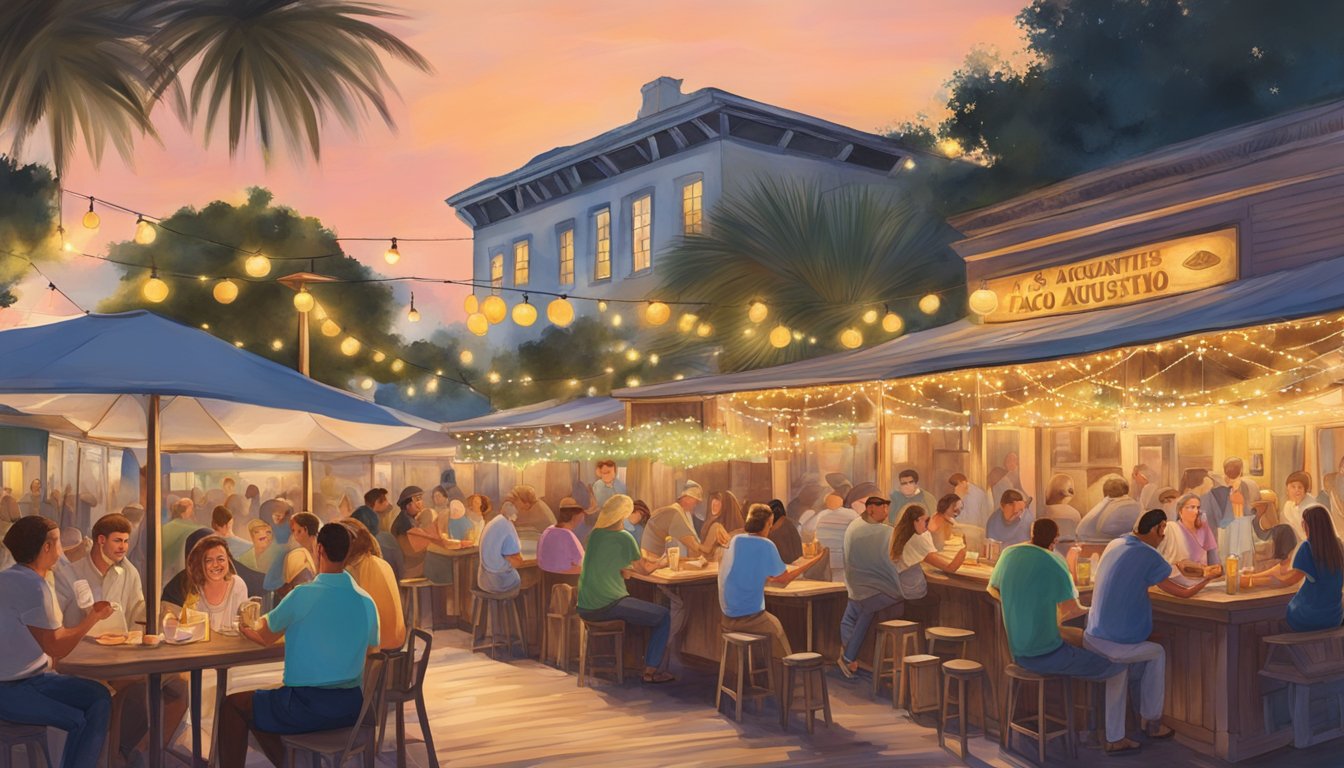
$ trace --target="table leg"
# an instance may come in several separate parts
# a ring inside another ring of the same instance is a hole
[[[806,650],[811,653],[814,649],[814,599],[809,598],[805,600],[806,628]]]
[[[228,679],[228,668],[217,668],[216,673],[216,691],[214,717],[211,734],[211,743],[209,765],[214,766],[218,765],[218,753],[221,715],[225,699],[227,695]]]
[[[163,728],[162,717],[162,673],[150,673],[147,677],[147,692],[149,725],[148,764],[149,768],[162,768],[164,755],[162,732]]]
[[[192,723],[192,744],[193,768],[203,765],[201,728],[202,710],[202,680],[203,672],[199,669],[192,669],[190,673],[190,715]]]

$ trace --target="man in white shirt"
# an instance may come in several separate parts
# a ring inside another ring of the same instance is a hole
[[[113,610],[107,602],[95,602],[82,622],[72,628],[64,628],[55,594],[45,579],[60,557],[59,532],[54,522],[40,516],[28,516],[16,522],[5,535],[4,544],[16,561],[16,565],[0,573],[0,648],[6,649],[0,656],[0,721],[54,727],[68,733],[61,768],[82,768],[99,764],[111,710],[111,699],[103,684],[52,672],[53,661],[67,656],[96,623],[110,616]]]
[[[949,477],[948,482],[955,494],[962,499],[962,508],[957,521],[958,525],[970,525],[984,529],[995,508],[985,490],[971,483],[965,474],[955,473]]]
[[[859,518],[859,513],[848,507],[844,506],[842,497],[834,493],[828,495],[824,501],[825,507],[819,514],[815,522],[815,537],[817,542],[829,551],[831,579],[843,580],[846,566],[845,551],[845,539],[846,531],[851,522]]]

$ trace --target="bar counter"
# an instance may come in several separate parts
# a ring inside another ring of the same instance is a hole
[[[1166,648],[1167,660],[1164,722],[1190,745],[1229,761],[1243,760],[1291,743],[1291,729],[1270,735],[1264,729],[1260,672],[1266,653],[1258,638],[1287,631],[1284,614],[1296,587],[1259,587],[1228,596],[1221,580],[1211,584],[1192,599],[1176,598],[1153,588],[1154,638]],[[1001,706],[1003,670],[1009,660],[1001,623],[996,620],[995,602],[986,591],[990,568],[979,564],[965,566],[955,575],[926,571],[933,605],[909,607],[907,619],[975,630],[976,636],[968,655],[986,666],[997,706]],[[1090,588],[1079,588],[1083,604],[1090,603]]]

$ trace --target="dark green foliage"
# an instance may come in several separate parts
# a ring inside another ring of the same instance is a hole
[[[20,165],[10,157],[0,155],[0,248],[5,252],[0,252],[0,307],[6,307],[16,301],[11,289],[30,272],[27,258],[38,263],[60,257],[60,242],[56,230],[58,225],[57,190],[51,172],[46,167],[34,164]]]

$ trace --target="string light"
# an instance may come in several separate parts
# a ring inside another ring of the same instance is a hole
[[[514,322],[521,327],[529,327],[534,324],[538,316],[535,306],[531,305],[529,299],[528,294],[523,294],[523,301],[515,305],[512,311],[512,317]]]
[[[97,230],[100,225],[100,218],[94,208],[94,198],[89,196],[89,206],[88,211],[82,216],[82,223],[85,228],[91,230]]]
[[[247,257],[244,262],[244,269],[247,275],[254,278],[261,278],[267,276],[270,272],[272,267],[270,259],[262,253],[257,253]]]
[[[904,327],[903,319],[897,314],[888,310],[882,319],[882,327],[884,331],[890,334],[895,334],[900,333]]]
[[[226,305],[230,304],[235,301],[239,294],[239,290],[238,285],[231,280],[226,278],[217,282],[214,286],[212,291],[213,297],[218,303]]]
[[[390,366],[391,370],[395,373],[399,373],[403,371],[405,367],[405,363],[400,359],[394,359]]]
[[[937,313],[941,306],[941,299],[936,293],[928,293],[919,300],[918,306],[921,311],[929,316]]]
[[[713,326],[707,322],[701,322],[696,325],[695,332],[698,337],[705,338],[710,336],[713,331]]]
[[[646,307],[644,315],[645,322],[652,326],[660,326],[667,322],[670,317],[671,311],[669,305],[661,301],[651,301]]]
[[[466,326],[471,333],[479,337],[485,336],[488,331],[490,323],[484,314],[478,312],[468,315],[466,322]]]
[[[562,295],[548,303],[547,310],[547,318],[554,325],[558,327],[566,327],[572,323],[575,313],[573,305],[568,301],[567,297]]]
[[[320,329],[321,334],[326,337],[334,337],[339,335],[342,330],[339,324],[329,317],[321,322]]]
[[[479,311],[480,303],[477,297],[474,293],[469,293],[464,300],[464,310],[467,315],[475,314]]]
[[[361,343],[353,337],[348,336],[342,340],[339,348],[342,353],[347,356],[353,356],[357,354],[361,348]]]
[[[134,241],[141,245],[148,245],[153,243],[156,239],[157,233],[153,224],[142,217],[138,215],[134,233]]]
[[[863,337],[861,333],[857,328],[850,327],[843,330],[839,336],[839,340],[842,346],[847,349],[855,349],[862,345],[863,341]]]
[[[978,289],[970,294],[968,298],[968,306],[972,312],[978,316],[983,317],[991,314],[998,308],[999,300],[997,293],[988,288],[987,282],[982,280]]]
[[[748,308],[748,319],[752,322],[758,324],[764,321],[768,315],[768,306],[762,301],[756,300],[751,302]]]
[[[770,332],[768,339],[771,346],[778,349],[786,347],[790,343],[792,336],[789,329],[783,325],[777,325]]]
[[[487,373],[487,380],[492,384],[497,384],[500,382],[501,378],[500,374],[493,370]]]
[[[387,264],[394,265],[400,261],[401,257],[398,247],[398,242],[396,237],[392,237],[390,246],[384,253],[384,258]]]
[[[507,306],[504,300],[500,296],[492,294],[486,297],[481,303],[481,312],[491,325],[495,325],[500,323],[505,319],[507,312]]]
[[[471,365],[474,360],[474,355],[472,351],[467,349],[464,349],[459,352],[459,360],[464,365]]]
[[[678,320],[678,329],[683,333],[690,333],[695,329],[698,319],[696,314],[687,312],[682,314]]]
[[[408,321],[412,323],[420,322],[421,317],[419,311],[416,309],[414,299],[414,293],[411,291],[410,298],[410,307],[407,316]]]
[[[359,384],[360,388],[366,391],[371,390],[374,385],[373,378],[365,377],[361,379]]]
[[[298,312],[306,314],[314,308],[315,301],[311,293],[307,290],[306,286],[300,286],[300,290],[296,292],[293,298],[293,303],[294,307]]]
[[[621,327],[623,323],[623,316],[619,313],[612,313],[610,320],[612,327],[617,328]]]
[[[283,349],[284,343],[279,339],[273,339],[270,345],[272,350],[279,351]]]
[[[597,303],[597,308],[599,312],[605,313],[608,309],[608,302],[604,300],[599,300]]]
[[[385,361],[387,357],[383,351],[379,350],[375,350],[372,355],[373,361],[377,363],[381,363]]]
[[[861,319],[866,324],[870,325],[876,323],[879,318],[879,314],[877,310],[872,307],[864,312]]]
[[[156,266],[152,267],[150,276],[145,282],[142,287],[142,295],[145,300],[151,303],[161,303],[166,299],[169,293],[169,287],[166,282],[159,278]]]

